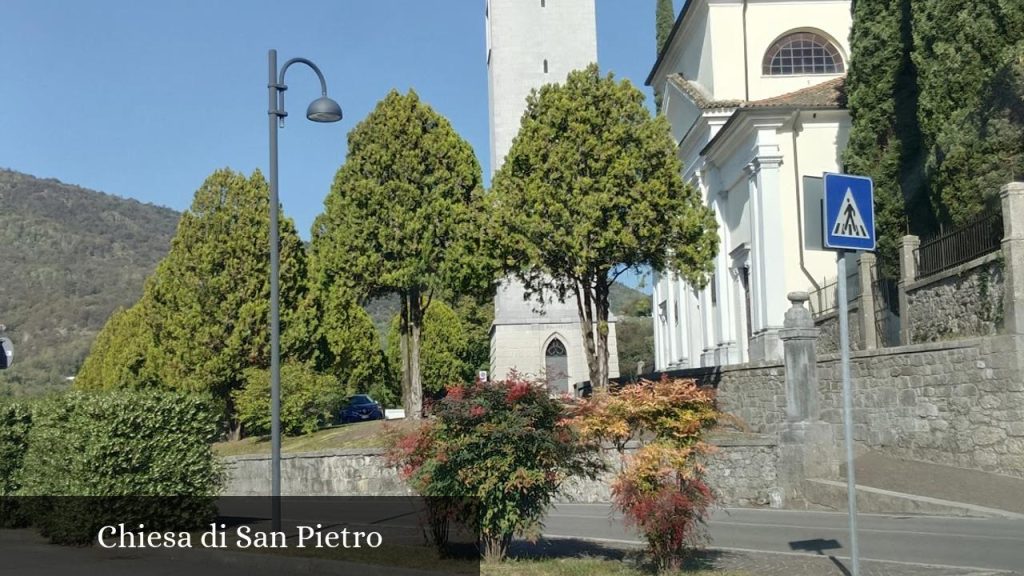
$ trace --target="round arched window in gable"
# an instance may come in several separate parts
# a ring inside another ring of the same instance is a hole
[[[845,72],[843,60],[838,48],[830,41],[821,35],[810,32],[798,32],[783,36],[770,47],[763,60],[763,74],[770,76],[826,74],[836,74]]]

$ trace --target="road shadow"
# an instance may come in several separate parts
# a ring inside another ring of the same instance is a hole
[[[790,549],[795,551],[816,552],[818,555],[825,556],[837,567],[844,576],[852,576],[850,570],[834,556],[825,554],[825,550],[836,550],[842,548],[841,544],[835,539],[826,539],[818,538],[816,539],[789,542]]]
[[[557,539],[541,539],[535,542],[521,541],[513,542],[509,550],[509,558],[528,560],[538,560],[568,558],[586,558],[624,562],[652,574],[657,573],[657,568],[641,547],[631,547],[627,545],[618,546],[586,540],[570,538],[559,538]],[[684,563],[684,569],[691,570],[714,569],[723,553],[713,550],[698,550]]]

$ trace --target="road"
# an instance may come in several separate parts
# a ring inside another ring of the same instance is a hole
[[[861,559],[979,569],[1024,571],[1024,520],[860,514],[858,518],[858,536]],[[818,555],[817,549],[823,549],[823,554],[840,558],[848,557],[848,521],[845,513],[727,508],[715,513],[710,523],[711,547],[716,549]],[[608,504],[560,504],[547,516],[544,532],[546,537],[588,539],[621,545],[642,545],[642,540],[623,525],[620,515],[613,516]]]

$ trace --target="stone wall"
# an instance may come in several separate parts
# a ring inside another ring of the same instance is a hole
[[[1002,328],[1003,318],[1004,271],[1002,253],[998,251],[954,268],[914,282],[906,287],[909,312],[907,319],[912,343],[929,342],[953,338],[994,335]]]
[[[815,325],[819,330],[817,342],[817,353],[822,354],[838,353],[840,336],[838,311],[834,311],[815,318]],[[851,303],[848,307],[849,342],[851,350],[863,350],[861,334],[861,317],[858,303]]]
[[[859,447],[875,449],[894,456],[1024,477],[1024,382],[1018,360],[1024,341],[1019,336],[998,336],[984,338],[916,345],[853,353],[851,357],[851,375],[854,391],[854,438]],[[822,419],[833,425],[837,439],[843,439],[841,369],[838,354],[821,359],[818,368]]]
[[[380,449],[360,449],[286,455],[282,457],[282,494],[288,496],[362,495],[387,496],[401,496],[413,494],[399,477],[396,470],[387,466]],[[742,506],[768,505],[777,492],[777,448],[773,439],[752,435],[741,435],[715,441],[718,448],[707,460],[709,484],[719,493],[719,502],[725,505]],[[223,459],[227,476],[224,494],[234,496],[264,496],[270,493],[270,459],[265,455],[227,457]],[[612,470],[596,480],[570,480],[555,501],[594,502],[610,502]],[[609,451],[607,457],[614,471],[621,461],[617,452]]]
[[[719,409],[738,418],[753,432],[764,434],[777,434],[786,415],[785,380],[785,372],[782,364],[759,363],[721,367],[709,367],[678,370],[667,372],[670,377],[694,379],[701,386],[716,387]]]

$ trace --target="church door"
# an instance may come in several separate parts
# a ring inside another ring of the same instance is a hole
[[[549,391],[553,394],[569,394],[568,364],[566,347],[560,339],[554,337],[548,345],[545,351],[545,372]]]

